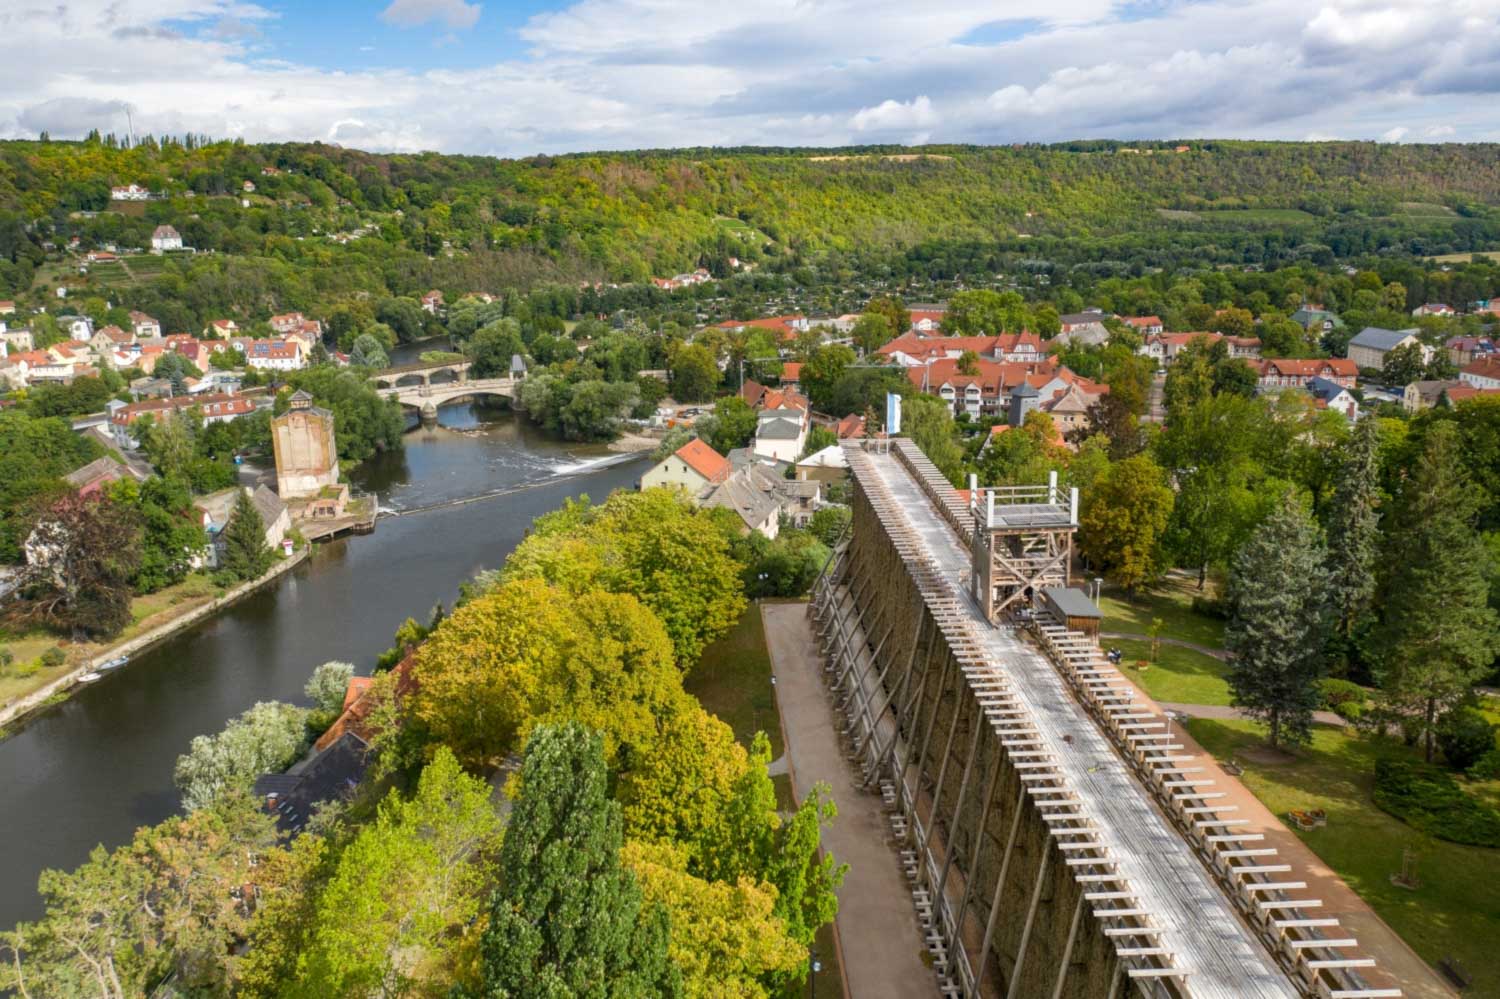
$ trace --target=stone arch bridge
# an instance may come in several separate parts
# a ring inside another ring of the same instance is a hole
[[[472,362],[466,359],[432,364],[410,364],[382,370],[371,379],[382,397],[394,399],[403,405],[420,411],[423,416],[434,416],[438,407],[451,402],[478,396],[502,397],[515,402],[522,379],[509,377],[470,378]]]
[[[1077,500],[1055,486],[970,491],[967,502],[908,440],[844,444],[854,482],[851,531],[816,584],[809,610],[855,779],[884,799],[895,862],[904,867],[923,940],[888,940],[890,947],[924,946],[943,997],[1086,999],[1199,996],[1217,999],[1372,999],[1404,994],[1338,917],[1308,890],[1315,871],[1271,846],[1286,830],[1268,816],[1253,819],[1238,810],[1246,792],[1107,661],[1077,610],[1083,593],[1066,589]]]

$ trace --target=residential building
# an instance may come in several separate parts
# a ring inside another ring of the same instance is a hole
[[[732,332],[741,333],[756,329],[766,330],[772,334],[775,341],[779,343],[795,340],[798,335],[811,329],[811,323],[805,315],[798,314],[769,317],[745,321],[729,320],[716,324],[717,328]]]
[[[17,312],[14,300],[0,300],[0,315],[13,315]]]
[[[243,193],[254,193],[256,190],[256,186],[253,181],[247,179],[242,182],[242,189]]]
[[[140,445],[133,435],[132,428],[139,420],[148,415],[158,422],[171,419],[178,413],[195,408],[199,411],[205,424],[228,422],[255,411],[254,403],[245,397],[219,393],[197,396],[188,395],[162,398],[150,398],[127,404],[114,400],[108,404],[110,428],[116,443],[121,449],[133,449]]]
[[[909,310],[910,318],[910,330],[919,333],[938,333],[941,329],[941,325],[946,313],[946,308],[917,308]]]
[[[110,357],[118,350],[126,349],[130,345],[134,343],[136,339],[134,332],[128,332],[115,325],[109,325],[99,329],[87,344],[90,350],[101,357]]]
[[[207,337],[227,339],[238,335],[240,329],[232,319],[217,319],[210,321],[203,334]]]
[[[1460,379],[1479,389],[1495,389],[1500,388],[1500,356],[1491,355],[1471,362],[1460,370]]]
[[[785,479],[772,467],[756,462],[752,462],[735,471],[721,483],[707,488],[700,497],[700,504],[706,507],[720,507],[732,510],[742,519],[744,533],[757,532],[772,540],[778,535],[782,516],[786,515],[794,524],[805,524],[820,503],[822,483],[815,480],[794,481]]]
[[[642,489],[664,486],[680,488],[695,496],[705,488],[723,482],[732,473],[729,462],[705,442],[695,437],[647,471],[642,477],[640,485]]]
[[[982,359],[1028,363],[1041,361],[1047,357],[1044,345],[1039,336],[1030,332],[968,337],[925,336],[916,332],[909,332],[882,345],[874,353],[906,367],[921,366],[940,359],[956,359],[966,352],[971,352]]]
[[[1500,348],[1493,340],[1487,337],[1463,336],[1455,336],[1446,341],[1444,345],[1453,363],[1458,367],[1462,367],[1477,359],[1495,354]]]
[[[1164,324],[1160,317],[1152,315],[1136,317],[1122,317],[1122,322],[1143,334],[1159,334],[1164,332]]]
[[[1260,357],[1261,343],[1260,338],[1229,336],[1215,332],[1189,332],[1185,333],[1164,333],[1148,334],[1138,351],[1141,355],[1150,357],[1163,367],[1171,364],[1180,352],[1193,342],[1200,341],[1210,344],[1225,342],[1229,358],[1252,360]]]
[[[434,289],[422,296],[420,300],[421,308],[428,313],[436,315],[444,306],[444,299],[443,294],[440,290]]]
[[[259,370],[277,370],[281,371],[298,370],[306,366],[306,361],[302,345],[298,340],[281,340],[252,340],[243,345],[247,367]]]
[[[755,437],[752,448],[755,455],[786,462],[795,462],[803,452],[809,427],[808,412],[804,409],[788,407],[762,410],[759,415]]]
[[[1402,407],[1408,412],[1415,412],[1435,406],[1446,394],[1452,402],[1454,393],[1462,389],[1468,390],[1465,394],[1470,394],[1475,391],[1474,387],[1460,378],[1450,380],[1419,380],[1405,386],[1402,396]]]
[[[145,338],[158,337],[162,335],[160,323],[152,317],[142,312],[132,310],[129,314],[133,334],[137,338]]]
[[[172,225],[163,224],[156,227],[151,238],[151,252],[156,254],[183,249],[183,241],[181,236]]]
[[[34,351],[34,343],[33,330],[23,327],[14,329],[6,329],[0,328],[0,356],[3,356],[6,350],[15,351]]]
[[[1081,313],[1069,314],[1060,317],[1060,333],[1053,340],[1060,344],[1098,345],[1107,341],[1109,333],[1103,322],[1109,316],[1100,309],[1090,308]]]
[[[219,566],[223,551],[222,535],[229,522],[242,491],[241,487],[232,487],[194,499],[193,506],[200,514],[207,537],[207,546],[203,561],[208,568],[215,568]],[[252,491],[247,487],[243,488],[260,517],[265,530],[265,542],[267,547],[278,550],[292,527],[288,507],[274,492],[262,484]]]
[[[94,335],[94,323],[92,319],[86,316],[72,315],[60,315],[55,318],[61,332],[67,333],[71,340],[84,343],[90,342]]]
[[[1456,314],[1456,309],[1444,303],[1425,303],[1412,310],[1412,316],[1452,316]]]
[[[111,188],[111,199],[118,201],[141,201],[148,200],[150,196],[149,190],[134,183],[121,186],[115,186]]]
[[[1315,399],[1319,407],[1339,412],[1352,422],[1358,419],[1359,411],[1358,402],[1347,388],[1328,379],[1316,376],[1307,384],[1307,390]]]
[[[1339,316],[1318,306],[1304,306],[1293,313],[1290,318],[1306,330],[1320,335],[1343,327],[1343,323]]]
[[[799,362],[788,362],[783,364],[780,380],[781,387],[795,392],[800,391],[800,376],[803,365]]]
[[[1326,359],[1264,359],[1250,364],[1257,372],[1259,390],[1265,391],[1291,387],[1304,388],[1315,378],[1322,378],[1346,388],[1353,388],[1357,380],[1358,367],[1352,359],[1344,358]]]
[[[850,440],[863,439],[866,435],[866,417],[858,414],[850,414],[840,419],[834,427],[835,432],[839,440]]]
[[[848,462],[841,445],[835,444],[827,447],[798,461],[795,467],[796,479],[800,481],[816,480],[825,483],[843,482],[848,476]]]
[[[129,473],[127,467],[113,457],[107,455],[88,463],[63,477],[64,481],[82,496],[87,496],[98,492],[113,482],[125,478]]]
[[[966,411],[973,418],[1002,415],[1006,397],[1011,388],[1023,381],[1032,380],[1038,389],[1052,381],[1062,369],[1055,357],[1050,356],[1035,363],[1007,362],[978,359],[972,364],[972,374],[959,371],[959,360],[950,358],[938,359],[919,367],[908,367],[905,372],[912,384],[923,392],[941,397],[953,407],[954,416]]]
[[[289,411],[271,420],[271,426],[279,495],[285,500],[295,497],[316,495],[326,486],[337,485],[339,473],[333,414],[326,409],[314,405],[313,397],[303,389],[291,395]]]
[[[1367,327],[1349,341],[1347,355],[1360,369],[1381,369],[1387,354],[1396,348],[1414,344],[1421,346],[1424,361],[1428,359],[1431,349],[1420,342],[1418,329],[1390,330],[1377,327]]]

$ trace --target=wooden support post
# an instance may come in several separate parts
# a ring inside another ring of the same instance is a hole
[[[1111,978],[1111,984],[1107,999],[1117,999],[1121,983],[1125,976],[1123,961],[1117,958],[1115,970]]]
[[[1050,847],[1045,847],[1041,860],[1018,950],[1016,963],[1007,995],[1007,999],[1016,999],[1020,985],[1022,971],[1024,966],[1028,944],[1045,879],[1050,867],[1052,853]]]
[[[929,714],[928,722],[923,734],[919,752],[910,765],[915,764],[915,776],[919,785],[927,751],[935,726],[937,711],[940,706],[945,677],[950,670],[950,666],[956,666],[956,660],[949,649],[943,668],[937,671],[938,680],[937,689],[934,695],[932,710]],[[920,704],[918,710],[920,716]],[[903,771],[903,782],[905,776]]]
[[[955,696],[955,703],[953,711],[953,720],[946,739],[933,793],[929,820],[923,845],[925,849],[930,849],[931,840],[938,820],[943,782],[951,755],[952,747],[963,711],[964,701],[961,697]],[[977,701],[973,701],[976,712],[978,708]],[[945,850],[945,854],[952,851]]]
[[[1014,815],[999,873],[997,877],[995,890],[988,916],[981,948],[979,969],[975,976],[976,990],[982,987],[983,978],[990,956],[990,950],[997,924],[1005,881],[1021,821],[1022,811],[1026,802],[1026,790],[1024,784],[1018,793]]]
[[[1085,903],[1084,892],[1080,891],[1073,918],[1062,957],[1059,963],[1058,974],[1052,995],[1052,999],[1061,999],[1073,948],[1075,943],[1081,919],[1085,909]]]
[[[870,730],[861,741],[854,754],[856,758],[861,757],[875,737],[878,720],[890,706],[894,698],[895,688],[887,688],[886,683],[891,668],[897,660],[897,656],[892,656],[890,661],[877,677],[877,688],[883,695],[880,707],[869,715]],[[916,654],[921,644],[922,632],[926,629],[927,617],[924,613],[919,624],[919,630],[914,640],[903,677],[909,676],[913,668]],[[880,757],[878,754],[872,759],[878,761]],[[870,782],[866,779],[865,786]]]
[[[953,819],[950,828],[944,863],[936,890],[934,893],[936,904],[943,905],[946,882],[952,865],[955,852],[954,841],[961,819],[974,762],[977,757],[981,733],[985,729],[982,709],[976,703],[974,732],[954,807]],[[955,918],[955,927],[961,915]]]
[[[965,871],[965,889],[960,899],[955,929],[955,936],[960,938],[970,898],[977,884],[977,873],[979,857],[983,843],[983,836],[997,791],[999,776],[1004,767],[1006,757],[997,737],[995,758],[985,792],[984,801],[974,838],[974,845],[969,864]]]

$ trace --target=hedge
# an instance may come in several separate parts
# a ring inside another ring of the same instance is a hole
[[[1447,772],[1435,766],[1399,760],[1379,760],[1375,770],[1374,802],[1380,808],[1416,828],[1437,838],[1461,844],[1488,847],[1500,847],[1500,811],[1485,805],[1462,790]]]

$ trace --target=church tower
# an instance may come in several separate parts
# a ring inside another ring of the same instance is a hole
[[[278,491],[283,501],[293,498],[318,494],[324,487],[336,485],[339,477],[338,461],[334,435],[334,417],[330,411],[313,405],[313,397],[304,390],[299,390],[290,397],[290,410],[271,421]]]

